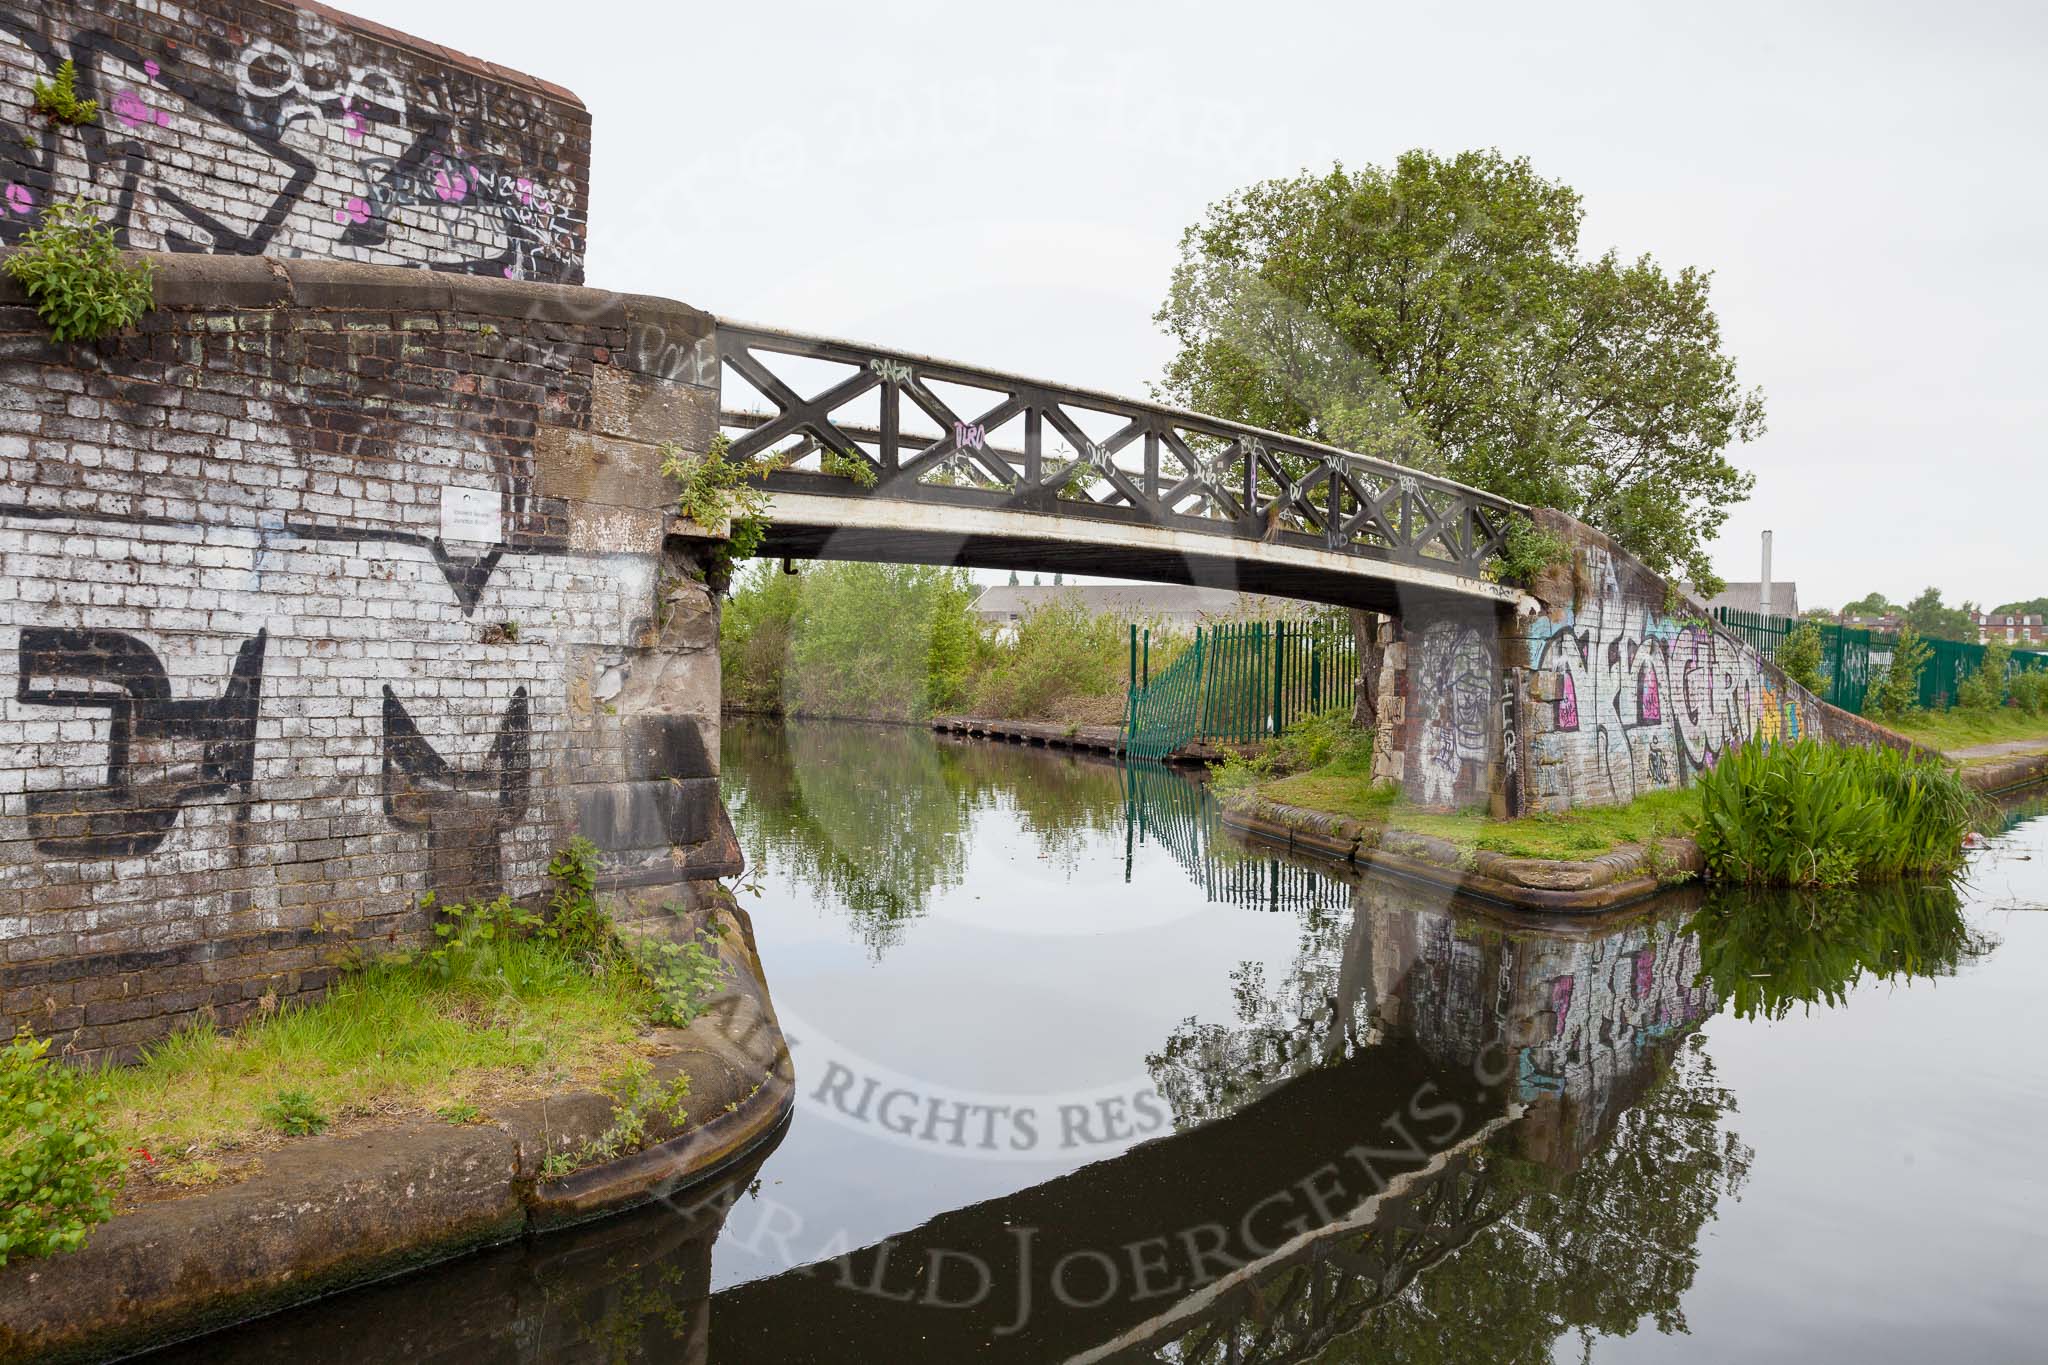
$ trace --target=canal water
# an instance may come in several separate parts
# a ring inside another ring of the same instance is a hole
[[[726,796],[752,870],[743,893],[799,1074],[799,1105],[780,1141],[722,1179],[636,1213],[466,1259],[190,1343],[175,1354],[195,1360],[1116,1361],[2037,1361],[2048,1357],[2047,1059],[2040,1041],[2048,970],[2048,805],[2020,806],[1959,883],[1818,896],[1678,890],[1646,909],[1591,921],[1529,920],[1385,877],[1354,878],[1240,845],[1218,830],[1206,791],[1175,773],[898,729],[741,722],[725,732]]]

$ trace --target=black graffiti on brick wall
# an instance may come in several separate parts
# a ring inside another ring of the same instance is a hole
[[[40,853],[65,856],[116,857],[150,853],[162,843],[187,803],[224,795],[239,786],[246,802],[253,773],[255,739],[267,630],[241,644],[220,698],[174,701],[167,672],[152,647],[128,634],[103,629],[23,628],[19,641],[18,700],[31,705],[103,709],[109,713],[107,781],[89,788],[30,792],[27,805],[30,836]]]
[[[531,799],[531,722],[526,688],[516,690],[480,770],[458,771],[425,739],[390,685],[383,688],[383,802],[386,815],[398,826],[427,832],[431,886],[442,895],[456,898],[491,897],[504,891],[499,840],[524,818]]]
[[[258,37],[232,55],[170,45],[147,53],[95,29],[54,37],[27,14],[0,14],[0,29],[48,78],[67,57],[76,65],[79,95],[101,103],[100,122],[69,129],[32,118],[33,128],[0,119],[0,241],[16,241],[49,199],[84,192],[107,202],[124,245],[147,216],[169,250],[252,255],[272,250],[289,223],[291,251],[319,250],[327,240],[378,259],[402,211],[415,234],[452,240],[457,222],[475,225],[466,235],[495,249],[405,257],[404,262],[454,272],[559,280],[581,279],[583,224],[569,204],[574,186],[548,177],[560,165],[562,135],[539,104],[463,73],[436,74],[379,65],[343,31],[318,26],[296,48]],[[210,161],[232,157],[237,194],[253,201],[238,214],[199,180]]]

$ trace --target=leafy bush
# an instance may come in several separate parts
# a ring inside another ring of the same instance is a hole
[[[104,1123],[109,1094],[86,1075],[47,1060],[48,1042],[21,1032],[0,1051],[0,1264],[82,1249],[90,1229],[112,1217],[112,1192],[123,1163]]]
[[[1537,525],[1524,513],[1511,513],[1508,520],[1503,548],[1488,565],[1488,574],[1495,581],[1527,588],[1543,570],[1570,561],[1570,547],[1562,537]]]
[[[2004,705],[2007,689],[2006,675],[2012,653],[2010,645],[2001,640],[1993,640],[1986,645],[1984,654],[1978,665],[1958,686],[1957,703],[1966,710],[1989,711]]]
[[[1786,635],[1776,651],[1775,661],[1790,681],[1817,695],[1825,689],[1826,681],[1820,668],[1824,643],[1818,629],[1810,623],[1802,623]]]
[[[975,682],[970,706],[975,714],[1015,719],[1068,720],[1068,710],[1077,698],[1115,698],[1118,716],[1129,679],[1130,623],[1114,615],[1090,613],[1077,599],[1063,594],[1025,615],[1017,624],[1013,639],[991,650],[985,667]],[[1177,657],[1182,641],[1163,637],[1153,639],[1151,667],[1155,676]]]
[[[302,1090],[289,1089],[278,1092],[274,1102],[263,1109],[263,1117],[270,1125],[286,1136],[307,1136],[320,1134],[329,1125],[330,1119],[318,1106],[314,1099]]]
[[[66,59],[59,65],[53,81],[47,82],[39,78],[32,81],[33,109],[53,122],[76,126],[94,124],[99,120],[99,106],[97,101],[77,99],[75,88],[76,72],[74,60]]]
[[[2009,693],[2014,706],[2028,716],[2037,716],[2048,710],[2048,671],[2032,670],[2016,674],[2009,682]]]
[[[878,483],[878,476],[874,466],[865,459],[828,446],[823,449],[820,455],[820,471],[826,474],[848,479],[861,487],[872,488]]]
[[[1961,861],[1961,842],[1980,815],[1980,801],[1952,769],[1940,761],[1888,748],[1852,748],[1807,741],[1773,745],[1753,741],[1727,753],[1698,780],[1702,812],[1698,839],[1711,876],[1748,884],[1823,887],[1952,871]]]
[[[4,265],[9,275],[19,281],[57,343],[91,342],[121,329],[154,307],[152,264],[144,259],[131,264],[123,262],[112,229],[101,223],[97,211],[105,205],[76,198],[68,203],[50,203],[42,212],[38,226],[26,234]]]
[[[1248,756],[1231,753],[1212,769],[1212,784],[1220,793],[1240,790],[1297,773],[1316,771],[1332,777],[1370,777],[1373,747],[1373,732],[1352,725],[1348,704],[1301,718],[1275,739]]]
[[[1908,625],[1902,625],[1893,647],[1891,664],[1869,684],[1867,706],[1882,718],[1900,719],[1919,705],[1919,676],[1932,656],[1932,648]]]

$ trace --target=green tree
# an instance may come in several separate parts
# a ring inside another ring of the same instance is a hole
[[[1903,624],[1893,646],[1891,663],[1871,684],[1867,692],[1868,703],[1879,716],[1890,719],[1900,718],[1919,705],[1919,679],[1921,673],[1932,656],[1932,650],[1910,624]]]
[[[1715,587],[1705,547],[1754,481],[1725,458],[1727,447],[1763,433],[1762,395],[1740,387],[1708,301],[1709,274],[1687,267],[1672,276],[1649,257],[1580,256],[1581,200],[1571,188],[1539,177],[1526,160],[1473,150],[1448,158],[1413,150],[1389,169],[1333,170],[1256,184],[1219,202],[1188,232],[1158,321],[1179,345],[1160,388],[1175,403],[1437,471],[1531,504],[1554,506],[1607,531],[1653,567]]]
[[[1775,654],[1775,661],[1791,681],[1811,692],[1820,693],[1826,685],[1821,669],[1823,643],[1820,631],[1811,624],[1803,624],[1790,631],[1780,643]]]
[[[1958,704],[1970,710],[1988,711],[2004,705],[2008,691],[2007,674],[2012,655],[2012,647],[2002,639],[1995,638],[1987,643],[1984,654],[1978,665],[1958,685]]]
[[[2017,614],[2021,615],[2034,614],[2048,616],[2048,597],[2038,597],[2030,600],[2009,602],[1993,609],[1996,614]]]
[[[1865,597],[1845,604],[1841,611],[1845,614],[1868,616],[1879,616],[1898,610],[1897,605],[1889,601],[1882,593],[1872,592]]]
[[[1906,622],[1923,637],[1975,642],[1977,633],[1974,617],[1976,609],[1973,603],[1965,602],[1961,607],[1949,607],[1944,604],[1940,590],[1930,585],[1902,609]]]

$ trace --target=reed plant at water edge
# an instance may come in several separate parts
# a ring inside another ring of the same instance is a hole
[[[1702,774],[1698,785],[1702,809],[1698,838],[1711,878],[1755,885],[1836,886],[1901,877],[1947,874],[1960,865],[1963,840],[1980,818],[1983,804],[1951,768],[1935,759],[1894,749],[1841,747],[1806,740],[1778,745],[1753,741],[1729,752]]]

